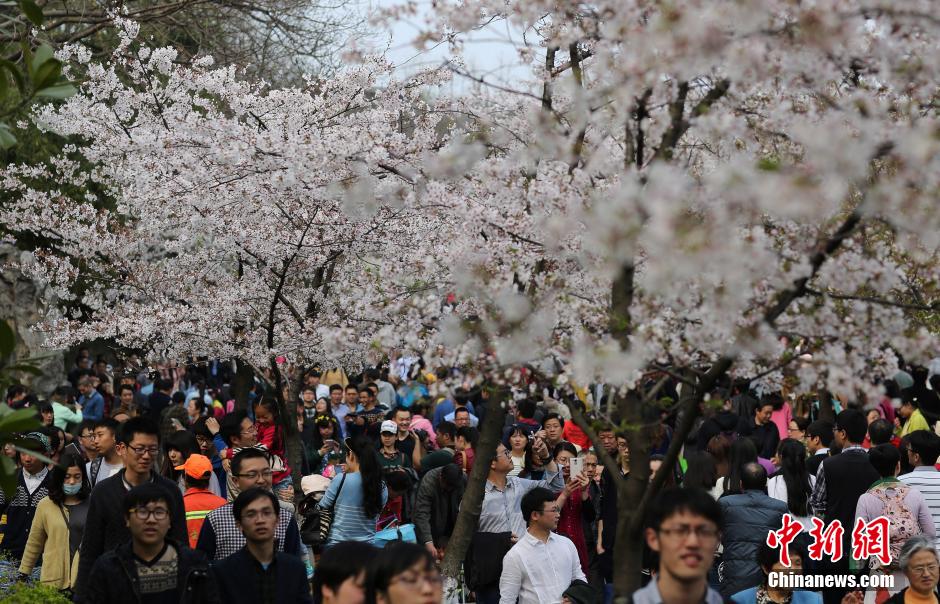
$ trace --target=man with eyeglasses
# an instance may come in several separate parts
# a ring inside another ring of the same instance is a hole
[[[575,546],[569,538],[553,533],[558,523],[560,512],[555,495],[546,488],[534,488],[521,499],[521,510],[527,524],[526,532],[504,557],[500,583],[500,604],[539,604],[543,602],[560,602],[562,595],[574,580],[586,581]]]
[[[233,511],[234,503],[230,502],[210,512],[205,519],[195,547],[204,552],[210,560],[216,561],[224,559],[245,546],[245,538],[238,526]],[[231,470],[237,484],[239,492],[253,488],[260,488],[272,491],[273,474],[268,457],[263,451],[253,448],[248,448],[239,452],[232,460]],[[294,516],[287,508],[279,514],[275,529],[278,550],[306,559],[307,552],[301,541],[298,525],[294,520]]]
[[[206,426],[213,435],[213,442],[223,459],[223,466],[226,466],[227,475],[226,480],[226,497],[229,502],[233,501],[240,491],[239,482],[233,474],[231,464],[235,456],[243,450],[250,448],[258,449],[269,459],[271,468],[275,471],[284,468],[284,461],[279,457],[270,453],[265,446],[257,442],[257,428],[252,420],[244,410],[225,415],[220,424],[211,418],[206,422]],[[289,509],[294,510],[291,505]]]
[[[303,563],[295,557],[276,550],[276,528],[280,515],[284,513],[280,508],[276,497],[267,489],[254,487],[242,491],[231,506],[230,512],[236,525],[243,535],[244,546],[214,566],[213,570],[221,590],[223,601],[227,604],[275,604],[283,602],[300,603],[312,602],[309,585]]]
[[[132,539],[122,506],[125,495],[133,488],[146,484],[158,485],[167,491],[170,517],[169,534],[173,541],[186,543],[186,523],[182,494],[178,485],[155,472],[153,468],[159,452],[158,426],[150,418],[138,417],[126,421],[118,430],[117,449],[125,467],[112,477],[98,481],[91,494],[81,548],[75,592],[80,598],[88,586],[89,575],[96,560],[106,552],[115,549]]]
[[[484,487],[484,496],[476,534],[471,545],[471,565],[474,569],[476,601],[480,604],[494,604],[500,601],[499,581],[502,570],[502,557],[510,550],[512,545],[526,534],[526,520],[523,516],[521,505],[522,498],[535,488],[545,488],[556,493],[565,490],[563,475],[549,454],[545,468],[545,480],[538,481],[508,476],[513,467],[509,450],[500,442]]]
[[[190,604],[212,604],[220,602],[217,587],[203,553],[186,548],[181,542],[166,538],[171,526],[172,497],[166,489],[156,484],[146,483],[130,490],[122,499],[122,513],[120,518],[127,526],[130,536],[129,541],[93,560],[86,588],[74,601],[82,603],[99,604],[134,602],[149,604],[184,601]]]
[[[722,511],[718,504],[706,491],[696,488],[683,488],[671,487],[660,492],[648,508],[644,537],[648,547],[659,555],[658,572],[646,586],[633,593],[632,604],[722,604],[724,600],[720,594],[709,587],[707,579],[708,572],[712,565],[719,538],[719,528],[722,524]]]

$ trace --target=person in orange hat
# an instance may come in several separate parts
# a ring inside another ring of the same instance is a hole
[[[213,469],[212,464],[208,457],[200,454],[194,454],[189,456],[185,463],[174,468],[183,472],[186,489],[183,498],[186,517],[188,539],[191,548],[195,548],[202,526],[208,513],[224,505],[226,500],[212,493],[209,489],[209,484]]]

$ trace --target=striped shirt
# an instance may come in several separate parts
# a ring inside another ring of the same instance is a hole
[[[343,481],[343,474],[339,474],[334,478],[318,506],[324,509],[333,507],[333,520],[326,546],[331,546],[341,542],[350,541],[361,541],[370,542],[374,539],[378,514],[371,517],[367,516],[363,508],[362,475],[358,472],[346,473]],[[388,491],[383,481],[382,486],[382,508],[388,501]]]
[[[898,477],[900,481],[916,488],[923,496],[932,517],[937,535],[940,535],[940,472],[933,466],[918,466],[911,472]],[[937,544],[940,545],[940,539]]]

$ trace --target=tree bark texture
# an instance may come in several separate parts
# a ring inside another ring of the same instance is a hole
[[[442,565],[442,571],[445,576],[454,579],[458,578],[461,566],[477,527],[484,496],[484,490],[491,463],[494,459],[500,440],[506,412],[504,405],[506,399],[504,391],[494,391],[489,399],[475,455],[475,460],[461,501],[459,513],[452,533],[448,543]]]

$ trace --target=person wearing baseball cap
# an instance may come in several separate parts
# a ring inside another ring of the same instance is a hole
[[[209,513],[225,504],[226,500],[212,493],[209,489],[209,484],[213,469],[212,464],[208,457],[200,454],[192,454],[182,465],[174,466],[176,470],[183,471],[183,476],[186,488],[183,497],[186,518],[188,539],[191,548],[195,548],[201,529],[206,517]]]

